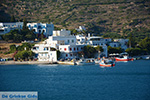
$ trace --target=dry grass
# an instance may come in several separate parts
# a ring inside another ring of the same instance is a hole
[[[9,43],[4,41],[0,41],[0,49],[1,47],[0,54],[0,58],[12,58],[14,53],[6,54],[3,53],[8,52],[9,52],[10,48],[9,49],[10,45],[14,44],[17,45],[21,45],[21,43]]]

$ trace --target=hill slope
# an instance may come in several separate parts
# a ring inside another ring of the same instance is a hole
[[[78,27],[80,25],[84,25],[88,27],[86,28],[89,28],[91,32],[101,33],[114,32],[121,34],[122,34],[124,30],[129,29],[138,28],[136,27],[141,27],[145,28],[149,30],[150,28],[150,4],[149,0],[3,0],[0,4],[0,21],[8,21],[13,14],[18,21],[24,17],[26,17],[28,21],[35,22],[53,22],[57,27],[57,25],[62,28],[64,27],[69,29],[73,29]]]

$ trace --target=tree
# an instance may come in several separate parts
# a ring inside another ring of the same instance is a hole
[[[10,52],[12,52],[12,53],[16,51],[16,45],[12,44],[14,45],[10,45]]]
[[[23,49],[26,48],[26,50],[30,50],[32,47],[33,46],[29,43],[23,43],[22,46]]]
[[[16,30],[11,30],[10,32],[5,34],[2,36],[4,40],[8,41],[11,40],[14,42],[21,42],[22,40],[22,36],[19,31],[20,30],[14,29]]]
[[[114,53],[122,53],[123,51],[124,50],[120,47],[114,47],[108,46],[108,52],[109,54]]]
[[[21,59],[23,58],[22,53],[22,51],[18,51],[20,52],[16,52],[18,53],[14,55],[16,56],[14,56],[16,60]]]
[[[27,24],[27,20],[24,16],[23,23],[23,30],[24,30],[28,29]]]
[[[95,56],[96,50],[95,48],[89,45],[85,46],[84,45],[83,51],[85,55],[84,56],[89,58],[93,58]]]
[[[102,46],[97,45],[99,46],[95,47],[95,48],[98,53],[98,59],[100,57],[100,53],[104,51],[103,50]]]
[[[134,56],[141,55],[142,51],[140,48],[129,48],[125,50],[130,56]]]
[[[30,50],[29,51],[25,50],[21,51],[20,51],[14,56],[16,60],[19,59],[23,59],[23,60],[28,59],[31,58],[29,59],[34,58],[32,57],[36,54],[34,53]]]
[[[19,46],[15,49],[18,51],[23,51],[25,49],[21,46],[23,45]]]
[[[35,32],[28,30],[26,36],[25,34],[25,39],[28,40],[34,40],[36,38],[36,34],[33,33]]]
[[[134,37],[132,33],[130,33],[129,38],[129,48],[134,47],[135,47],[135,41]]]
[[[71,34],[77,34],[79,32],[75,29],[73,29],[72,31],[71,29]]]
[[[81,56],[85,54],[84,53],[83,51],[79,51],[78,53],[79,57],[83,57]]]
[[[104,52],[103,51],[103,50],[102,46],[97,45],[99,46],[95,47],[96,51]]]
[[[14,16],[11,16],[11,18],[10,22],[16,22],[16,21]]]
[[[139,43],[139,47],[146,50],[148,52],[150,52],[150,38],[147,37],[140,42]]]

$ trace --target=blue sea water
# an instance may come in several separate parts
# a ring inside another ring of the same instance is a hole
[[[150,60],[136,60],[138,61],[122,62],[117,62],[115,67],[107,68],[101,68],[98,64],[96,65],[83,66],[61,65],[0,65],[0,91],[37,91],[38,93],[38,100],[150,100]]]

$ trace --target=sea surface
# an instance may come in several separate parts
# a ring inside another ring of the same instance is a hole
[[[0,91],[24,91],[22,92],[29,91],[37,91],[38,93],[38,100],[150,100],[150,60],[136,60],[138,61],[122,62],[117,62],[115,67],[107,68],[101,68],[98,64],[96,65],[77,66],[69,65],[0,65]]]

